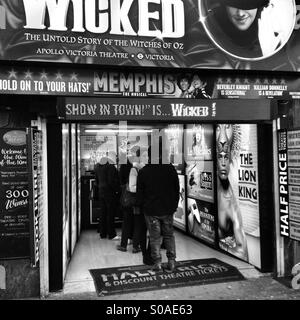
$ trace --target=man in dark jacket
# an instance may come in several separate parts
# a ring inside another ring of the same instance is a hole
[[[100,162],[95,165],[95,170],[96,182],[98,186],[99,192],[100,214],[99,225],[100,237],[105,238],[108,236],[109,239],[115,240],[119,240],[121,238],[117,236],[114,225],[114,220],[116,213],[117,208],[116,206],[117,200],[117,196],[120,191],[120,186],[119,181],[118,172],[113,162],[110,158],[106,157],[101,157]]]
[[[166,254],[168,259],[167,270],[172,272],[175,266],[176,252],[173,225],[173,215],[177,210],[179,198],[179,180],[176,170],[172,164],[161,164],[161,159],[159,164],[148,164],[139,171],[137,183],[137,200],[142,209],[145,216],[146,222],[150,237],[151,255],[154,261],[153,271],[162,272],[161,259],[161,235],[163,238],[163,242],[166,248]],[[151,159],[151,154],[149,154],[149,159]]]

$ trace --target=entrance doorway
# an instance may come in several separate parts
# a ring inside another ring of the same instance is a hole
[[[110,157],[118,171],[133,149],[145,150],[161,140],[163,148],[159,149],[165,161],[173,163],[177,171],[180,183],[180,198],[177,211],[174,215],[174,222],[177,251],[177,260],[197,259],[214,257],[234,265],[247,272],[258,272],[255,268],[262,269],[262,248],[260,224],[261,220],[258,170],[259,154],[257,136],[258,124],[222,124],[221,127],[215,124],[207,123],[170,124],[166,123],[155,124],[146,122],[142,124],[138,123],[120,124],[115,123],[79,124],[65,124],[74,132],[74,137],[65,142],[64,148],[69,154],[64,156],[63,172],[70,176],[64,179],[66,187],[69,191],[69,200],[76,199],[75,203],[66,206],[64,226],[67,226],[63,235],[65,248],[69,248],[69,251],[65,250],[65,280],[64,290],[94,290],[93,282],[88,270],[94,268],[115,267],[142,264],[141,253],[133,254],[129,245],[127,253],[116,250],[118,242],[100,238],[97,229],[99,222],[99,205],[88,197],[95,179],[93,170],[95,165],[103,156]],[[237,202],[241,208],[244,232],[247,243],[247,256],[240,256],[238,251],[233,251],[236,247],[234,233],[220,238],[218,213],[223,210],[218,201],[218,146],[220,131],[230,143],[235,143],[236,162],[230,165],[232,183]],[[115,228],[120,235],[122,222],[122,210],[116,210]],[[72,187],[77,182],[77,194]],[[72,175],[77,172],[77,179]],[[75,147],[76,153],[72,154]]]

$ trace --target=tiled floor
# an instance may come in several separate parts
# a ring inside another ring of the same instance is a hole
[[[75,293],[95,291],[94,284],[88,269],[122,266],[137,265],[142,264],[142,257],[141,253],[135,254],[132,253],[132,246],[128,246],[128,252],[121,252],[115,249],[118,242],[106,239],[100,239],[96,230],[88,230],[83,232],[77,245],[67,271],[63,292],[66,293]],[[215,250],[179,232],[175,233],[176,244],[177,260],[203,259],[208,258],[216,258],[237,267],[246,278],[259,277],[261,274],[251,265]],[[167,260],[165,254],[165,250],[162,251],[163,262]]]

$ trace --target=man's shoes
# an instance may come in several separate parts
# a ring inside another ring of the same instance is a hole
[[[144,256],[143,259],[143,264],[151,266],[153,266],[154,262],[152,258],[147,256]]]
[[[143,264],[147,265],[152,266],[154,265],[154,261],[150,254],[146,252],[143,256]]]
[[[155,263],[152,268],[152,272],[153,271],[157,273],[162,273],[163,271],[161,264],[162,263]]]
[[[114,236],[116,237],[110,238],[110,240],[117,241],[121,240],[121,237],[118,235]]]
[[[139,247],[135,248],[133,248],[132,251],[132,253],[135,253],[133,254],[141,252],[141,248]]]
[[[116,249],[120,251],[124,252],[128,251],[126,250],[128,249],[120,245],[118,245],[117,244]]]
[[[174,272],[175,268],[175,260],[169,260],[165,269],[165,271],[170,273],[173,272]]]

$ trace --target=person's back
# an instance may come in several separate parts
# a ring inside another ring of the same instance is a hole
[[[111,163],[108,160],[105,164],[102,160],[102,162],[96,164],[95,168],[95,172],[97,184],[99,189],[100,196],[106,196],[111,195],[115,196],[119,191],[120,186],[119,185],[119,181],[118,172],[113,163]]]
[[[175,241],[173,227],[173,216],[178,206],[179,196],[179,181],[177,173],[173,165],[171,164],[149,164],[140,170],[138,177],[137,188],[137,200],[143,211],[150,236],[151,256],[154,262],[153,271],[162,272],[160,246],[161,248],[161,235],[163,238],[163,242],[166,249],[166,253],[168,260],[166,271],[172,272],[175,268],[175,262],[176,254]]]
[[[104,157],[100,159],[100,163],[97,163],[94,170],[99,191],[99,202],[100,210],[99,227],[100,237],[105,238],[108,236],[109,239],[118,240],[114,226],[114,218],[116,214],[116,202],[117,195],[119,191],[119,181],[118,172],[113,163],[108,158]]]
[[[154,216],[171,215],[176,211],[179,199],[179,185],[177,173],[173,165],[169,164],[149,164],[140,170],[138,180],[138,201],[142,202],[143,211],[145,215]]]

